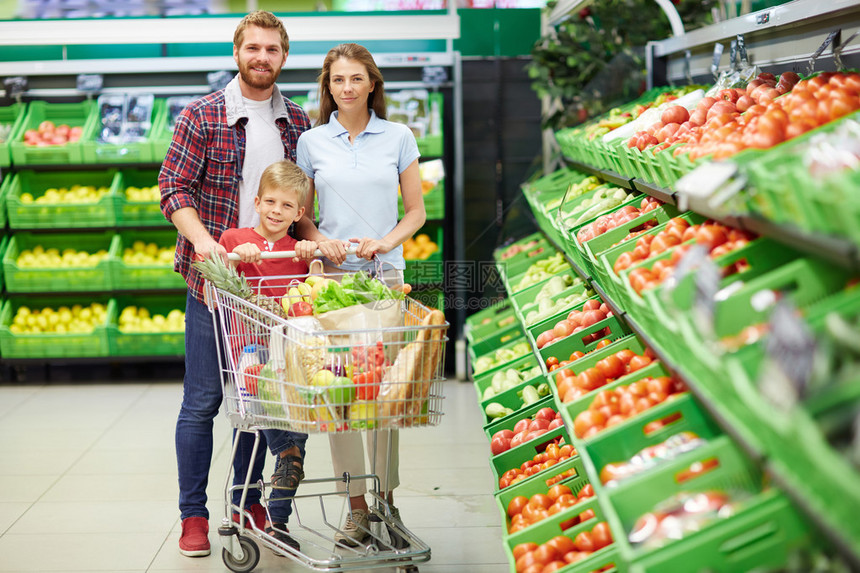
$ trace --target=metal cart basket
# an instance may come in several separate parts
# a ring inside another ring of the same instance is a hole
[[[309,300],[309,288],[300,285],[307,277],[259,277],[248,279],[255,293],[246,300],[206,282],[207,303],[214,318],[226,412],[231,425],[237,430],[232,455],[235,459],[240,431],[255,434],[254,455],[258,450],[261,429],[272,428],[308,433],[372,431],[371,444],[375,447],[377,430],[438,425],[441,418],[443,368],[448,324],[442,314],[391,288],[389,292],[400,296],[314,316],[283,316],[279,309],[292,309],[289,314],[307,312],[308,306],[294,304]],[[251,483],[250,469],[243,486],[233,486],[229,475],[225,489],[226,515],[219,530],[225,565],[234,572],[252,571],[260,559],[258,543],[313,570],[333,572],[393,566],[414,572],[416,564],[430,559],[430,548],[392,516],[391,510],[380,489],[380,480],[372,466],[369,475],[358,476],[345,475],[301,480],[297,494],[289,499],[293,509],[288,534],[302,544],[298,551],[257,526],[245,504],[248,490],[258,488],[267,513],[272,484],[262,481]],[[360,479],[370,481],[370,528],[368,541],[353,548],[336,541],[338,516],[329,517],[332,502],[348,512],[349,483]],[[314,277],[320,281],[349,279],[343,274]],[[241,502],[237,505],[231,501],[234,490],[241,489]],[[346,493],[334,491],[334,482],[344,482]],[[305,493],[316,488],[324,491]]]

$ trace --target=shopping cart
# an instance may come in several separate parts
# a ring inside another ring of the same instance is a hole
[[[371,447],[376,448],[378,430],[437,425],[441,419],[443,367],[448,325],[440,311],[428,308],[406,295],[356,307],[342,320],[350,328],[331,328],[331,316],[327,328],[313,316],[286,317],[270,304],[289,308],[308,294],[297,289],[305,277],[249,277],[256,298],[253,303],[205,282],[208,307],[213,314],[227,417],[236,431],[231,460],[236,457],[239,433],[248,431],[255,436],[252,458],[259,449],[261,429],[272,428],[309,433],[372,431]],[[298,551],[257,526],[246,506],[247,492],[257,488],[269,519],[271,482],[251,483],[250,469],[242,485],[233,486],[230,474],[225,489],[225,517],[219,530],[224,564],[234,572],[251,572],[260,560],[260,544],[313,570],[333,572],[386,567],[417,572],[417,563],[429,561],[431,548],[393,517],[372,463],[369,475],[337,476],[301,480],[298,493],[289,499],[293,509],[288,534],[301,544]],[[336,541],[341,516],[349,512],[349,484],[359,479],[369,482],[370,530],[368,540],[354,548]],[[326,274],[318,280],[346,280],[347,273]],[[232,503],[233,492],[242,491],[239,504]],[[346,492],[338,492],[331,486],[340,481]],[[295,256],[280,251],[263,256]],[[397,284],[388,291],[397,294]]]

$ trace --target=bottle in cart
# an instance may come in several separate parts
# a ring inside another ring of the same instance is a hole
[[[244,347],[238,362],[237,388],[239,396],[243,401],[247,401],[257,395],[257,376],[265,363],[262,359],[260,349],[256,344],[249,344]]]

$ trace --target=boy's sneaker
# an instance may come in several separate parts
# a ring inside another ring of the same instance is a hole
[[[210,553],[210,545],[208,537],[208,532],[209,528],[208,519],[204,517],[190,517],[182,520],[182,532],[179,542],[180,552],[186,556],[193,557],[208,556]]]
[[[285,523],[274,523],[271,527],[266,529],[266,533],[267,533],[279,541],[291,547],[297,551],[300,551],[300,546],[299,542],[287,534],[289,531]],[[276,555],[281,556],[285,556],[279,552],[275,552]]]
[[[264,531],[266,526],[267,516],[265,508],[260,503],[250,505],[247,511],[252,515],[255,527],[261,531]],[[233,512],[232,518],[234,522],[238,524],[240,520],[239,512]],[[245,527],[252,530],[252,526],[248,523],[248,517],[246,514],[246,523]]]
[[[350,547],[355,547],[368,538],[369,534],[369,522],[368,511],[363,509],[355,509],[347,517],[341,533],[340,530],[335,536],[335,541]]]

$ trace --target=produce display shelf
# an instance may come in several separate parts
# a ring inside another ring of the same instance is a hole
[[[774,223],[754,214],[731,214],[716,212],[707,203],[700,201],[691,201],[687,207],[698,213],[727,225],[770,237],[795,248],[826,259],[848,269],[860,271],[860,246],[845,238],[806,231],[789,223]],[[606,180],[631,190],[642,192],[670,204],[677,204],[684,194],[666,189],[639,179],[629,178],[614,172],[596,168],[580,162],[568,161],[570,166],[587,173],[599,176]]]

